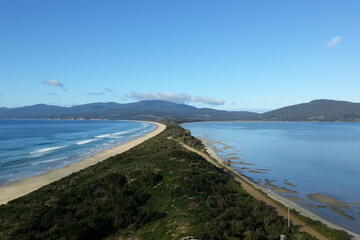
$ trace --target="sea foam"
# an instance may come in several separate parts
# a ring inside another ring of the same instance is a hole
[[[98,140],[100,139],[90,139],[86,140],[82,140],[75,143],[78,145],[80,145],[87,144]]]
[[[30,165],[37,165],[45,163],[53,162],[65,159],[68,157],[61,157],[59,158],[51,159],[38,162],[33,163]]]
[[[134,130],[127,130],[129,131],[125,131],[113,133],[113,135],[122,135],[130,132]]]
[[[107,134],[99,135],[95,137],[96,139],[109,138],[119,138],[119,135],[123,135],[127,133],[133,132],[135,130],[127,130],[129,131],[124,131],[112,133]]]
[[[42,153],[48,152],[63,148],[65,148],[68,146],[58,146],[54,147],[44,148],[31,152],[31,154]]]
[[[111,137],[111,134],[105,134],[103,135],[99,135],[94,138],[100,139],[98,138],[107,138]]]

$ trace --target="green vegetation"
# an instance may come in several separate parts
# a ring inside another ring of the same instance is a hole
[[[198,149],[203,149],[202,144],[183,129],[175,125],[168,125],[167,129],[157,136],[122,154],[110,158],[105,161],[74,174],[0,207],[0,239],[28,240],[33,239],[77,239],[180,239],[187,236],[192,236],[199,239],[279,239],[279,234],[285,234],[292,239],[314,239],[310,236],[299,232],[295,227],[287,228],[285,220],[278,216],[272,208],[252,198],[229,176],[209,163],[200,156],[184,149],[172,139],[179,139]]]
[[[117,120],[121,119],[130,120],[153,120],[158,121],[159,119],[183,121],[225,120],[246,120],[255,119],[258,115],[257,113],[242,111],[226,111],[207,108],[198,108],[183,104],[178,104],[170,102],[157,100],[149,100],[123,104],[113,102],[103,103],[95,103],[80,105],[69,107],[63,107],[50,105],[40,104],[30,106],[15,108],[0,108],[0,119],[41,119],[48,118],[52,119],[56,118],[67,119],[113,119]]]
[[[124,104],[111,102],[105,103],[95,103],[66,107],[41,104],[30,106],[15,108],[0,108],[0,119],[48,119],[110,119],[117,120],[121,119],[132,120],[155,120],[153,121],[166,120],[180,122],[185,122],[217,120],[222,121],[237,120],[292,121],[360,121],[360,103],[355,103],[343,101],[325,100],[315,100],[308,103],[304,103],[285,107],[261,114],[244,111],[226,111],[207,108],[198,108],[184,104],[179,104],[157,100],[150,100]]]
[[[307,224],[317,231],[318,232],[329,239],[349,239],[348,235],[345,231],[333,229],[329,228],[328,226],[324,224],[319,221],[315,221],[309,218],[303,216],[297,212],[293,210],[293,214],[295,214]]]
[[[360,121],[360,103],[355,103],[343,101],[325,100],[315,100],[308,103],[304,103],[285,107],[268,112],[265,113],[258,116],[258,119],[262,120],[266,120],[291,121]]]
[[[179,104],[157,100],[133,102],[131,103],[123,104],[111,102],[105,103],[95,103],[66,107],[41,104],[16,108],[0,108],[0,119],[58,119],[103,119],[118,120],[122,119],[129,120],[152,120],[157,121],[161,120],[181,122],[206,121],[215,120],[222,121],[241,120],[288,121],[360,121],[360,103],[355,103],[343,101],[325,100],[315,100],[308,103],[304,103],[285,107],[260,114],[252,112],[242,111],[226,111],[207,108],[198,108],[184,104]]]

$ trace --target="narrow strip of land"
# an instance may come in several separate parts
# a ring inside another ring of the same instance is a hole
[[[218,159],[213,158],[208,154],[204,152],[195,149],[181,142],[178,142],[186,149],[192,151],[200,155],[209,162],[213,164],[217,167],[221,168],[229,172],[233,175],[235,180],[240,183],[243,189],[248,192],[251,196],[260,201],[262,201],[271,206],[275,208],[278,214],[286,219],[287,219],[288,215],[287,208],[281,204],[272,199],[257,189],[256,189],[250,184],[237,172],[233,169],[225,165]],[[295,216],[290,216],[292,224],[298,226],[300,231],[305,232],[315,237],[320,240],[327,240],[326,237],[319,233],[309,226],[303,221]],[[208,151],[212,151],[209,148]]]
[[[103,151],[88,158],[82,160],[78,162],[73,163],[63,168],[50,171],[44,174],[37,176],[26,178],[0,187],[0,204],[4,204],[19,197],[23,196],[44,186],[56,181],[73,173],[81,170],[91,166],[97,163],[105,160],[110,157],[124,152],[132,148],[157,135],[163,131],[167,127],[162,123],[151,122],[157,126],[155,130],[141,137],[135,139],[129,142],[122,144],[110,149]]]

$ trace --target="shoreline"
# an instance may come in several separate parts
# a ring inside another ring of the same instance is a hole
[[[226,122],[224,123],[233,122],[286,122],[290,123],[294,122],[307,123],[360,123],[360,120],[353,121],[355,120],[350,121],[340,120],[328,121],[324,121],[306,120],[292,120],[294,121],[288,120],[200,120],[198,121],[180,122],[179,124],[193,123],[210,122],[208,123],[217,122]]]
[[[156,128],[152,131],[142,136],[125,143],[123,143],[112,148],[104,150],[88,158],[83,159],[77,162],[72,163],[62,168],[52,170],[40,175],[26,178],[9,183],[8,185],[0,186],[0,205],[8,203],[10,201],[23,196],[32,192],[44,186],[61,179],[74,173],[96,164],[105,160],[112,156],[122,153],[132,148],[157,135],[163,131],[167,127],[165,125],[160,123],[148,121],[140,121],[151,123],[156,125]]]
[[[331,228],[344,231],[351,235],[353,240],[360,240],[360,235],[342,227],[332,223],[318,215],[305,208],[300,206],[296,203],[284,197],[283,197],[271,190],[261,186],[253,181],[248,177],[242,174],[237,171],[232,167],[227,166],[222,158],[218,156],[215,150],[211,147],[207,145],[202,141],[206,148],[207,153],[220,165],[230,171],[242,180],[249,184],[252,188],[261,192],[265,194],[269,198],[278,203],[284,206],[294,210],[298,212],[298,214],[316,221],[319,221],[324,224]]]

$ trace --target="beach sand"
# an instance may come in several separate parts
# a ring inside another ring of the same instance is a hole
[[[305,199],[299,199],[295,196],[290,195],[285,198],[277,193],[296,194],[297,192],[286,188],[280,187],[272,183],[273,181],[266,179],[265,184],[266,188],[260,185],[248,177],[242,174],[244,169],[245,170],[250,173],[265,173],[272,170],[268,169],[258,169],[254,170],[240,165],[256,165],[252,163],[247,163],[240,159],[231,161],[231,167],[226,164],[227,160],[233,156],[227,157],[230,155],[223,150],[226,149],[217,146],[230,146],[224,143],[210,139],[206,137],[196,137],[205,145],[208,155],[195,150],[196,152],[215,165],[215,166],[226,169],[236,176],[235,180],[242,183],[243,188],[251,195],[255,198],[264,202],[276,208],[278,214],[286,218],[287,216],[287,208],[296,210],[299,214],[312,219],[312,220],[319,221],[327,225],[328,227],[345,231],[354,238],[351,238],[354,240],[360,240],[360,235],[342,227],[334,224],[317,215],[309,210],[298,205],[295,201],[302,201]],[[351,216],[346,215],[342,210],[348,208],[348,205],[355,206],[360,206],[360,203],[346,203],[337,201],[321,194],[311,194],[307,197],[314,201],[324,204],[330,208],[334,212],[349,219]],[[296,218],[291,221],[296,225],[302,226],[304,230],[320,239],[325,238],[322,236],[317,234],[315,230],[308,228],[302,220]],[[284,183],[290,187],[294,188],[298,187],[285,179]],[[188,146],[182,144],[186,149],[193,151],[195,149],[188,148]],[[226,156],[222,158],[218,155],[219,151]],[[232,149],[232,153],[238,150]],[[233,148],[231,146],[227,149]],[[241,172],[237,171],[236,169],[240,170]]]
[[[207,145],[207,141],[202,141],[206,148],[206,153],[195,149],[185,144],[180,142],[183,147],[189,150],[197,153],[203,157],[211,163],[220,168],[229,171],[235,176],[234,180],[242,184],[243,189],[256,199],[264,202],[268,205],[274,207],[279,215],[287,219],[287,208],[294,209],[300,214],[304,216],[312,219],[316,221],[320,221],[330,227],[330,228],[342,230],[346,231],[348,234],[352,236],[352,240],[360,240],[360,234],[357,234],[349,230],[334,224],[328,221],[308,210],[300,206],[294,202],[295,199],[290,200],[277,194],[274,190],[263,187],[253,181],[244,175],[238,172],[235,168],[226,165],[226,161],[217,155],[217,153],[211,145]],[[291,217],[291,222],[295,225],[299,226],[299,230],[306,232],[310,234],[320,240],[326,240],[327,238],[320,234],[311,227],[307,226],[304,221],[293,215]],[[233,162],[236,164],[237,162]]]
[[[41,175],[27,178],[0,187],[0,204],[4,204],[19,197],[23,196],[42,187],[81,170],[100,162],[112,156],[122,153],[151,138],[162,132],[166,127],[164,124],[154,122],[150,122],[158,126],[155,130],[143,136],[130,141],[126,143],[122,144],[110,149],[105,150],[90,157],[82,160],[78,162],[73,163],[63,168],[53,170]]]
[[[345,231],[352,236],[352,240],[360,240],[360,234],[355,233],[349,230],[334,224],[330,222],[308,210],[300,206],[293,201],[277,194],[274,190],[265,188],[256,183],[244,175],[240,173],[233,168],[226,165],[224,159],[218,156],[216,151],[210,146],[203,142],[206,147],[207,153],[212,159],[210,159],[204,154],[198,153],[206,159],[214,163],[214,165],[222,168],[226,168],[236,176],[235,180],[239,181],[244,189],[251,195],[255,198],[259,200],[264,201],[265,203],[274,207],[280,216],[287,217],[287,208],[294,209],[300,214],[304,216],[323,223],[331,228]],[[304,231],[309,233],[319,239],[324,239],[324,237],[316,232],[311,228],[307,227],[302,220],[298,219],[296,216],[292,216],[291,219],[294,224],[300,226],[300,231]],[[326,196],[318,194],[313,194],[312,196],[313,200],[317,200],[318,202],[330,204],[329,203],[335,204],[333,200]],[[353,205],[357,205],[357,203],[353,203]],[[210,160],[216,160],[214,162]],[[342,201],[341,204],[345,204]]]

